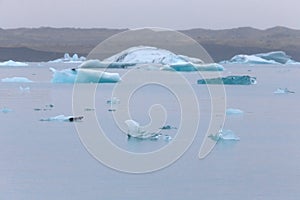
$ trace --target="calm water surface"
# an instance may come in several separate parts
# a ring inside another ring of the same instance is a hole
[[[126,199],[130,200],[151,199],[161,200],[168,199],[194,199],[263,200],[268,199],[277,200],[300,199],[300,142],[299,138],[300,112],[300,66],[260,65],[256,66],[242,65],[227,65],[223,75],[246,74],[257,77],[258,84],[249,86],[226,86],[227,108],[239,108],[246,113],[241,116],[227,116],[223,129],[231,129],[242,139],[238,142],[219,142],[209,156],[203,160],[197,159],[199,149],[207,129],[210,117],[210,98],[205,86],[196,84],[197,79],[202,78],[196,73],[185,73],[199,100],[201,115],[197,136],[191,147],[179,160],[169,167],[153,173],[135,175],[118,172],[103,165],[89,154],[79,139],[74,123],[60,122],[41,122],[40,119],[61,115],[72,115],[72,96],[73,84],[51,84],[50,64],[33,64],[28,67],[1,67],[0,79],[15,76],[24,76],[36,82],[32,83],[0,83],[0,108],[10,108],[12,112],[0,114],[0,199]],[[149,152],[169,144],[165,140],[151,141],[142,141],[130,140],[116,127],[106,102],[110,97],[115,84],[102,84],[97,87],[95,108],[99,122],[112,141],[120,147],[133,152]],[[167,124],[178,126],[180,122],[179,104],[174,96],[166,89],[155,85],[149,85],[138,90],[133,96],[130,103],[133,118],[143,124],[149,123],[148,109],[154,104],[158,103],[163,105],[168,113]],[[294,94],[274,95],[273,91],[280,87],[290,89]],[[162,131],[162,133],[175,137],[176,130]],[[75,65],[55,64],[55,68],[67,68]],[[19,86],[30,87],[30,92],[21,92]],[[55,106],[51,109],[47,107],[50,103]],[[125,70],[113,70],[123,74]],[[46,111],[36,111],[37,107]]]

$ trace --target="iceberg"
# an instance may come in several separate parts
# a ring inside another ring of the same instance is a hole
[[[100,62],[102,61],[95,59],[97,60],[88,60],[82,63],[78,68],[126,68],[137,65],[135,63],[131,63],[115,62],[105,62],[107,61]]]
[[[24,87],[20,86],[19,89],[21,93],[29,93],[30,91],[30,87]]]
[[[275,52],[263,53],[256,54],[250,55],[246,55],[240,54],[242,55],[237,55],[232,58],[228,61],[223,61],[220,63],[227,64],[225,63],[238,64],[295,64],[293,63],[297,64],[297,62],[291,59],[291,56],[287,55],[285,52],[281,51],[273,51]]]
[[[0,62],[0,66],[8,66],[17,67],[21,67],[28,66],[28,64],[27,63],[12,61],[14,60],[8,60],[10,61]]]
[[[58,115],[58,116],[47,118],[39,120],[42,121],[51,121],[66,122],[74,122],[81,121],[83,118],[83,116],[77,116],[79,117],[71,116]]]
[[[240,139],[240,138],[236,136],[234,132],[230,130],[220,130],[217,134],[213,135],[209,135],[208,137],[215,141],[220,141],[220,140],[226,141],[230,140],[228,141],[239,141]]]
[[[243,75],[245,76],[230,76],[219,78],[205,79],[201,79],[196,82],[199,84],[217,84],[234,85],[252,85],[257,83],[256,79],[257,78],[246,75]]]
[[[143,129],[144,128],[140,126],[139,123],[133,120],[126,120],[125,122],[126,126],[127,124],[128,130],[127,134],[129,138],[131,137],[141,139],[147,139],[155,137],[159,134],[155,133],[151,133]]]
[[[240,109],[228,108],[226,111],[226,115],[241,115],[245,113],[241,110]]]
[[[64,56],[64,58],[60,58],[55,60],[49,61],[49,63],[81,63],[85,61],[86,59],[86,58],[82,56],[83,57],[78,58],[80,57],[76,54],[75,54],[72,56],[69,55],[69,53],[65,53]]]
[[[53,77],[51,81],[53,83],[73,83],[77,82],[78,83],[115,83],[120,81],[121,79],[119,74],[118,73],[114,73],[104,72],[99,70],[93,69],[80,69],[82,68],[77,69],[73,68],[74,69],[66,69],[59,71],[53,68],[49,68],[53,73]]]
[[[113,105],[120,104],[120,99],[117,98],[117,97],[113,97],[105,102],[108,104]]]
[[[14,83],[29,83],[34,82],[28,79],[29,78],[21,77],[13,77],[11,78],[5,78],[1,79],[1,82]]]
[[[126,68],[132,66],[143,69],[152,70],[158,70],[157,66],[161,66],[158,69],[166,71],[180,71],[184,72],[199,71],[222,71],[225,69],[222,65],[214,63],[205,64],[201,59],[189,57],[184,55],[177,55],[172,52],[167,50],[154,47],[146,46],[139,46],[135,47],[132,47],[103,60],[102,62],[98,63],[99,68],[104,66],[111,67]]]

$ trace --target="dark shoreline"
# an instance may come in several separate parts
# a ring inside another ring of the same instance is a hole
[[[0,61],[12,60],[28,62],[36,62],[47,61],[62,57],[66,51],[71,54],[77,53],[80,56],[85,56],[98,44],[102,41],[115,34],[123,31],[126,29],[89,29],[67,28],[44,28],[0,29]],[[300,60],[300,30],[295,30],[283,27],[275,27],[270,29],[262,30],[247,27],[223,30],[214,30],[198,29],[184,30],[180,31],[198,41],[208,52],[216,62],[229,59],[233,56],[239,54],[251,54],[281,50],[292,56],[294,60]]]

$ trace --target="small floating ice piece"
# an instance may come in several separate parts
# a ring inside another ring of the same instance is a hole
[[[28,79],[29,78],[21,77],[12,77],[10,78],[5,78],[1,79],[2,82],[13,83],[29,83],[34,82]]]
[[[230,130],[220,130],[216,135],[212,135],[208,136],[210,138],[215,141],[225,140],[238,141],[240,140],[240,138],[236,136],[234,132]]]
[[[8,108],[4,107],[5,108],[0,109],[0,113],[1,112],[5,114],[10,113],[8,112],[12,112],[12,110]]]
[[[241,110],[240,109],[228,108],[226,111],[226,115],[241,115],[245,113]]]
[[[290,91],[290,90],[286,88],[282,89],[283,88],[279,88],[277,89],[272,93],[277,94],[287,94],[294,93],[296,92]]]
[[[160,128],[162,130],[167,130],[176,129],[178,128],[168,125],[166,125]]]
[[[172,140],[172,137],[168,135],[164,135],[163,139],[164,137],[164,141],[168,142]]]
[[[111,98],[109,101],[108,99],[106,103],[112,105],[120,104],[120,99],[116,98],[118,97],[115,97]]]
[[[30,87],[24,87],[20,86],[19,88],[20,92],[25,93],[29,93],[30,91]]]
[[[77,116],[79,117],[71,116],[58,115],[58,116],[48,118],[39,120],[42,121],[52,121],[67,122],[74,122],[81,121],[83,118],[83,116]]]

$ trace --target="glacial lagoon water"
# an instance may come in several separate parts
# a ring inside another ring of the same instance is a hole
[[[0,109],[4,108],[10,112],[0,112],[1,129],[0,134],[0,199],[126,199],[130,200],[149,199],[194,199],[263,200],[267,199],[278,200],[300,199],[300,150],[299,130],[300,118],[299,102],[300,98],[300,65],[225,65],[224,75],[249,75],[257,78],[257,85],[225,85],[227,107],[243,110],[244,114],[227,116],[225,122],[224,129],[230,129],[239,137],[241,141],[220,141],[206,158],[202,160],[198,159],[198,153],[210,120],[210,98],[205,85],[198,85],[197,80],[201,78],[197,73],[183,73],[191,84],[198,98],[201,118],[196,138],[186,153],[172,165],[156,172],[144,174],[129,174],[116,171],[105,166],[91,156],[79,139],[74,123],[64,122],[45,122],[40,119],[63,115],[72,115],[72,84],[50,84],[52,74],[48,67],[62,69],[77,66],[77,64],[33,63],[26,67],[1,67],[0,79],[19,76],[29,78],[34,83],[0,83]],[[171,140],[128,140],[126,134],[122,133],[115,124],[107,103],[115,84],[100,84],[97,88],[95,99],[95,108],[87,108],[87,112],[95,109],[99,121],[108,137],[118,146],[129,151],[141,153],[152,151],[170,144]],[[133,96],[130,102],[130,108],[133,118],[141,124],[149,123],[148,109],[154,104],[159,103],[165,107],[168,116],[166,124],[177,127],[180,122],[179,105],[174,95],[165,89],[156,85],[148,85],[138,90]],[[284,94],[273,94],[277,88],[287,88],[296,93]],[[175,138],[177,129],[162,130],[162,134]],[[125,74],[125,69],[113,69],[109,71]]]

